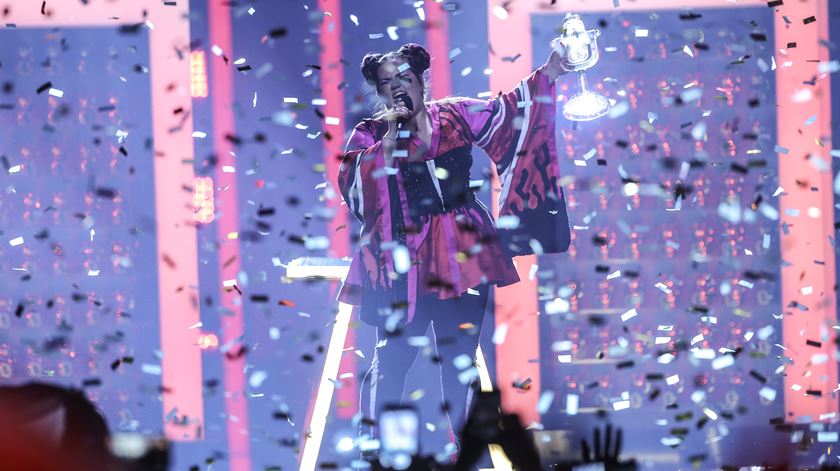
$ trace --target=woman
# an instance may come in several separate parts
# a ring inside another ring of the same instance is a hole
[[[427,103],[426,72],[431,62],[428,52],[417,44],[408,44],[385,54],[366,54],[361,67],[365,80],[374,87],[385,110],[355,126],[347,144],[338,177],[341,194],[355,217],[363,223],[360,242],[338,300],[360,306],[360,320],[378,328],[371,396],[377,416],[383,404],[400,402],[408,368],[416,356],[419,344],[410,338],[424,335],[431,323],[442,371],[441,384],[453,430],[465,413],[467,387],[459,381],[460,370],[452,361],[462,355],[473,358],[478,342],[477,329],[468,326],[481,326],[491,285],[504,286],[520,281],[512,260],[513,255],[562,252],[568,249],[570,237],[554,142],[555,78],[564,73],[562,52],[554,51],[546,62],[510,92],[488,101],[465,98],[451,98]],[[498,229],[486,207],[477,199],[470,185],[471,150],[473,143],[484,149],[495,163],[502,183]]]

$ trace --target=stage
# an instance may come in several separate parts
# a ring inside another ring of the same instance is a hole
[[[13,0],[4,5],[0,42],[0,181],[0,387],[36,381],[78,389],[99,409],[111,433],[168,440],[173,470],[365,469],[372,367],[378,331],[360,319],[360,307],[336,299],[356,254],[370,242],[359,215],[373,203],[346,189],[340,175],[354,127],[377,112],[377,92],[359,72],[363,56],[416,42],[431,55],[427,102],[454,97],[490,101],[512,90],[548,59],[567,13],[578,13],[588,29],[598,29],[598,60],[585,71],[588,87],[610,103],[598,119],[572,121],[563,114],[582,84],[577,70],[558,76],[549,98],[518,95],[516,128],[535,123],[534,103],[551,108],[550,151],[569,220],[569,249],[552,254],[532,239],[527,254],[512,258],[519,282],[491,289],[482,320],[458,326],[464,335],[474,335],[479,348],[468,358],[439,358],[440,339],[429,330],[410,338],[420,355],[407,365],[403,403],[420,411],[418,437],[447,435],[438,364],[455,361],[461,383],[500,393],[501,411],[517,415],[544,464],[577,461],[594,428],[609,425],[624,430],[622,456],[643,469],[717,469],[747,466],[838,466],[837,229],[840,219],[840,151],[833,146],[833,115],[840,112],[836,31],[840,31],[840,3],[823,0],[605,0],[419,1]],[[502,231],[510,222],[499,203],[509,194],[529,200],[534,187],[511,184],[496,157],[482,146],[476,128],[468,185]],[[480,469],[513,469],[500,445],[490,444]],[[381,247],[396,267],[412,238],[402,246],[389,240]],[[438,193],[454,170],[432,166],[430,172]],[[447,258],[454,267],[482,250]],[[523,155],[524,129],[510,163]]]

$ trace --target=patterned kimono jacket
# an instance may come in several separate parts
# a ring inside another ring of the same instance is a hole
[[[425,104],[434,125],[429,148],[416,136],[408,143],[408,158],[395,156],[396,168],[386,170],[381,140],[389,126],[384,120],[365,119],[357,125],[349,138],[337,178],[341,193],[352,214],[363,224],[360,243],[337,299],[361,307],[361,319],[371,325],[382,325],[390,308],[406,308],[408,323],[413,320],[418,296],[434,293],[439,299],[454,298],[482,283],[504,286],[519,281],[511,256],[535,253],[557,253],[567,251],[571,239],[565,200],[559,178],[555,139],[555,87],[540,67],[511,91],[486,101],[467,98],[451,98]],[[486,151],[496,166],[502,184],[498,225],[469,186],[473,143]]]

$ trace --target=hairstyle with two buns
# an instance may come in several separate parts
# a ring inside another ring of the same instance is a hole
[[[378,79],[378,69],[386,61],[400,58],[404,59],[409,66],[409,69],[418,77],[427,99],[429,90],[426,86],[427,80],[427,72],[430,66],[430,55],[425,48],[415,43],[409,43],[402,46],[397,50],[384,53],[369,53],[364,56],[361,63],[361,72],[367,83],[374,87],[379,94]]]

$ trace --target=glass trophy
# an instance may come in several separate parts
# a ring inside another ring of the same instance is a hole
[[[573,95],[563,107],[563,115],[568,119],[574,121],[589,121],[604,116],[610,108],[609,100],[601,94],[588,89],[585,71],[595,65],[599,58],[597,39],[600,34],[599,30],[586,30],[583,22],[578,14],[567,14],[561,28],[561,36],[552,41],[553,48],[558,49],[562,47],[565,51],[563,65],[567,71],[578,73],[579,91]]]

